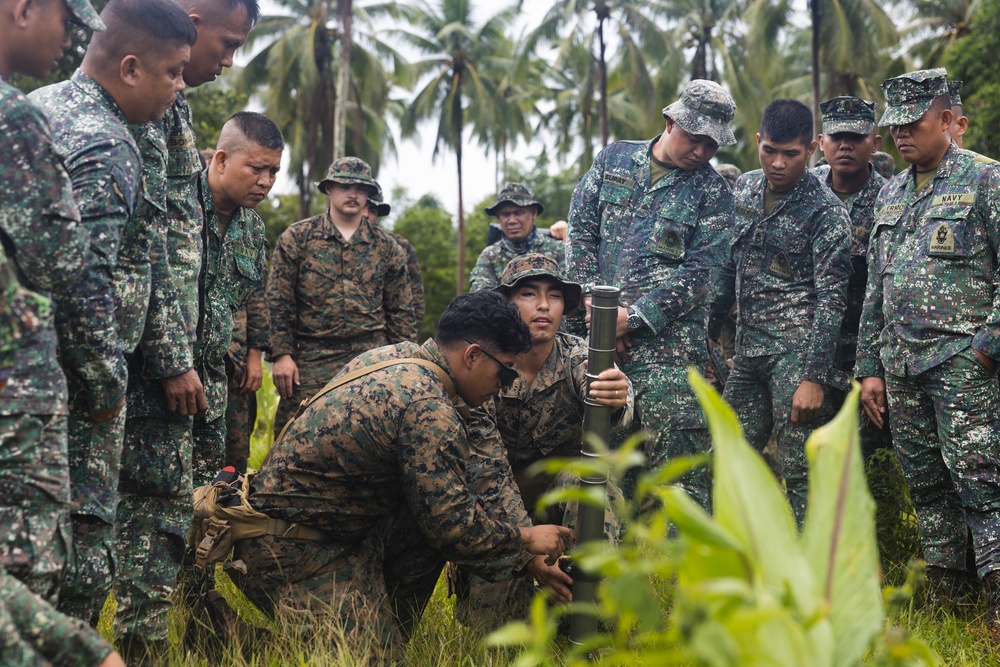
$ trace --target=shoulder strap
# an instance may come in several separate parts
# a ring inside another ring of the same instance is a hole
[[[388,360],[360,368],[343,376],[337,377],[332,380],[318,392],[301,403],[294,416],[287,422],[274,442],[276,443],[282,440],[292,421],[313,403],[329,392],[341,386],[381,369],[402,364],[415,364],[432,370],[445,387],[449,397],[453,402],[457,394],[454,383],[444,370],[439,365],[427,360],[415,358],[401,358]]]

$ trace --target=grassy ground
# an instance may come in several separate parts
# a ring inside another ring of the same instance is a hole
[[[258,613],[220,571],[217,586],[243,618],[253,624],[271,629],[280,640],[270,642],[256,654],[244,656],[238,648],[229,647],[223,655],[210,660],[183,649],[181,635],[187,621],[187,610],[179,608],[170,613],[172,652],[166,664],[170,667],[204,667],[222,665],[237,667],[295,667],[336,665],[347,667],[375,665],[370,647],[362,645],[345,649],[338,627],[321,628],[306,641],[292,627],[277,627]],[[406,664],[415,667],[498,667],[517,664],[517,655],[512,652],[486,647],[482,641],[484,633],[466,629],[452,619],[452,600],[446,598],[441,581],[407,649]],[[945,664],[951,666],[1000,666],[1000,652],[991,645],[984,620],[985,608],[981,605],[970,605],[952,613],[943,611],[928,613],[909,607],[897,620],[899,630],[921,638],[940,654]],[[265,372],[265,387],[258,395],[261,414],[252,445],[251,466],[258,464],[270,446],[271,416],[277,404],[270,375]],[[109,598],[99,628],[110,639],[115,600]],[[896,583],[904,578],[903,566],[890,566],[886,579]],[[899,541],[908,541],[910,537],[904,535]],[[884,550],[891,545],[879,544]]]

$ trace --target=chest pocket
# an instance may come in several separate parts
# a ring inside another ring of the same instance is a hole
[[[695,230],[696,218],[691,212],[684,210],[669,209],[661,212],[656,228],[656,234],[650,247],[650,251],[654,254],[669,261],[680,262],[685,259]]]
[[[889,267],[891,249],[894,245],[899,223],[903,214],[903,209],[888,212],[879,212],[873,225],[869,240],[869,254],[874,253],[876,269],[880,275],[885,273]]]
[[[233,283],[230,290],[231,306],[234,311],[240,310],[245,304],[254,288],[259,284],[261,277],[254,260],[240,254],[233,254],[236,270]]]
[[[972,232],[967,221],[967,215],[971,209],[928,211],[929,215],[922,227],[920,236],[918,240],[922,247],[923,253],[928,257],[947,260],[962,260],[970,254],[972,238]]]
[[[621,185],[605,181],[602,185],[600,190],[599,199],[602,207],[609,204],[620,206],[628,206],[631,201],[632,190]]]
[[[798,231],[790,231],[786,229],[779,229],[771,232],[765,237],[763,258],[765,271],[771,275],[786,280],[801,280],[809,277],[813,274],[812,259],[812,248],[810,240],[807,236]]]

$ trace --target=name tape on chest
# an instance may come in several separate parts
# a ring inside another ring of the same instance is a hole
[[[878,212],[879,217],[885,217],[901,213],[906,209],[906,205],[902,203],[895,204],[889,204],[880,208]]]
[[[759,211],[747,206],[740,204],[736,204],[734,207],[736,213],[741,216],[747,218],[751,219],[755,219],[759,215]]]
[[[621,175],[610,172],[604,172],[603,179],[605,182],[615,184],[630,189],[634,188],[635,184],[634,179]]]
[[[931,206],[954,204],[974,205],[976,198],[975,193],[953,193],[951,194],[945,194],[934,196],[932,199]]]
[[[955,254],[955,237],[950,225],[945,222],[941,222],[934,231],[931,236],[928,248],[929,253],[942,254]]]
[[[242,256],[254,261],[256,261],[260,251],[245,244],[238,243],[233,246],[234,254]]]

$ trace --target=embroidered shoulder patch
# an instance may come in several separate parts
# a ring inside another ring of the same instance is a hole
[[[680,259],[684,254],[684,245],[680,235],[676,230],[667,230],[657,243],[655,247],[657,252],[668,257],[675,259]]]
[[[773,257],[768,267],[769,272],[777,276],[784,278],[791,278],[792,274],[791,268],[787,256],[783,251],[778,251]]]
[[[929,253],[944,254],[954,254],[955,250],[955,239],[953,231],[948,223],[942,222],[932,233],[928,249]]]

